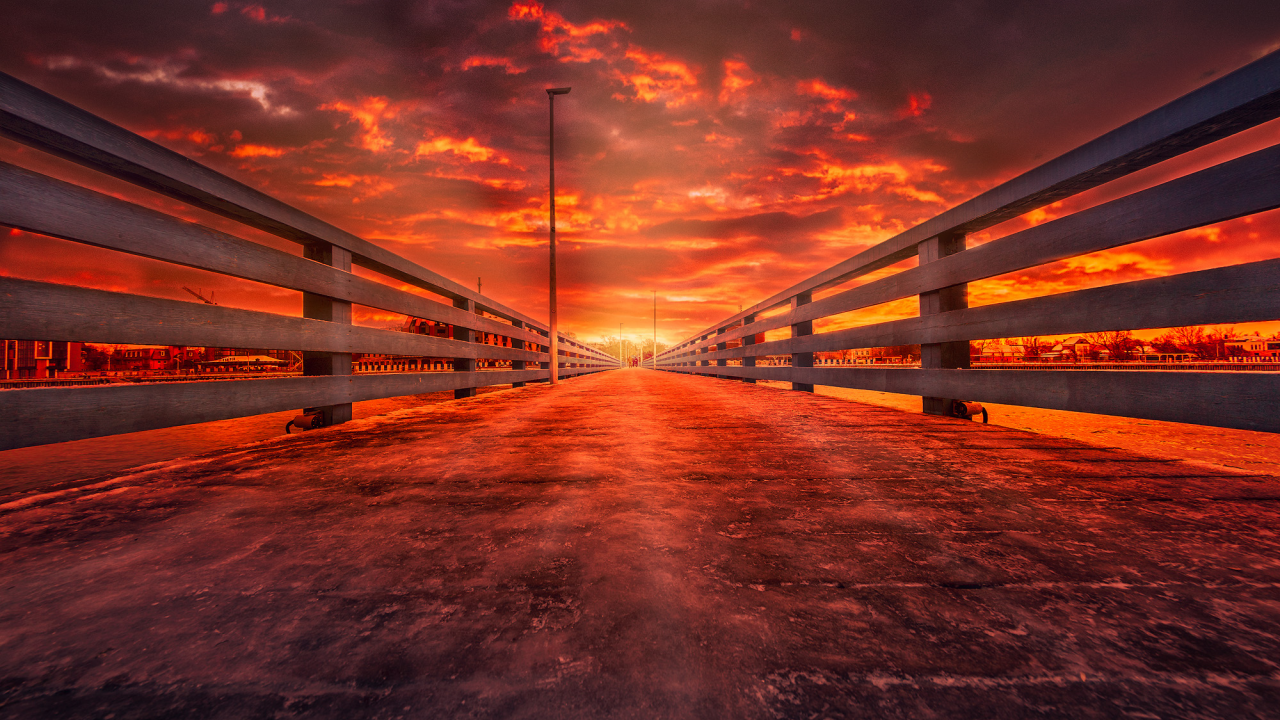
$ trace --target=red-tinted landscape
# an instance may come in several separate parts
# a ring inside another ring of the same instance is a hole
[[[890,718],[1273,717],[1280,676],[1280,512],[1280,4],[1259,2],[843,3],[389,0],[6,2],[0,68],[0,244],[0,602],[0,716],[18,718]],[[572,87],[555,99],[560,337],[548,298],[548,93]]]

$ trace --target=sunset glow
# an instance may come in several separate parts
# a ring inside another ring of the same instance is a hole
[[[650,291],[657,290],[659,340],[673,342],[1195,88],[1273,49],[1273,25],[1185,3],[1156,29],[1141,15],[1112,18],[1104,35],[1091,9],[946,10],[884,14],[868,10],[734,5],[696,11],[696,20],[656,7],[515,1],[445,11],[424,5],[326,5],[288,2],[131,5],[53,13],[38,4],[13,7],[0,69],[469,286],[481,276],[486,294],[537,317],[546,317],[547,149],[546,87],[573,86],[557,103],[557,175],[562,327],[588,339],[645,332],[651,325]],[[972,284],[971,303],[979,305],[1280,256],[1280,215],[1269,213]],[[213,288],[227,305],[298,315],[298,294],[12,231],[0,236],[0,273],[187,300],[184,284]],[[970,238],[975,245],[1279,141],[1280,128],[1273,122],[1105,188],[1033,212]],[[247,230],[2,140],[3,159],[244,236]],[[915,314],[910,300],[826,320],[827,329]],[[386,326],[402,318],[357,308],[357,322]],[[297,252],[276,238],[251,238]]]

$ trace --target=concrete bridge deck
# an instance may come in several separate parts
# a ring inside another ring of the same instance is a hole
[[[1276,535],[1280,479],[1221,472],[1012,430],[737,383],[639,371],[619,371],[432,406],[174,463],[90,487],[12,500],[0,508],[0,715],[14,718],[497,717],[846,718],[869,717],[1275,717],[1280,690],[1280,542]]]

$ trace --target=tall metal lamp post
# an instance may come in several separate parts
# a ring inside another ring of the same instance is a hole
[[[554,96],[568,94],[572,88],[546,88],[549,99],[550,113],[550,147],[549,151],[550,161],[550,279],[549,283],[550,299],[550,382],[553,386],[558,383],[558,354],[556,248],[554,158]]]
[[[653,292],[653,318],[654,322],[653,331],[653,350],[652,361],[653,369],[657,370],[656,329],[656,289]]]

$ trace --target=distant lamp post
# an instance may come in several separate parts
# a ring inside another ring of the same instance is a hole
[[[555,196],[554,161],[554,96],[569,94],[571,87],[545,89],[549,98],[550,116],[550,146],[549,150],[550,164],[550,279],[549,283],[550,301],[550,381],[552,385],[558,384],[558,336],[556,256]]]

